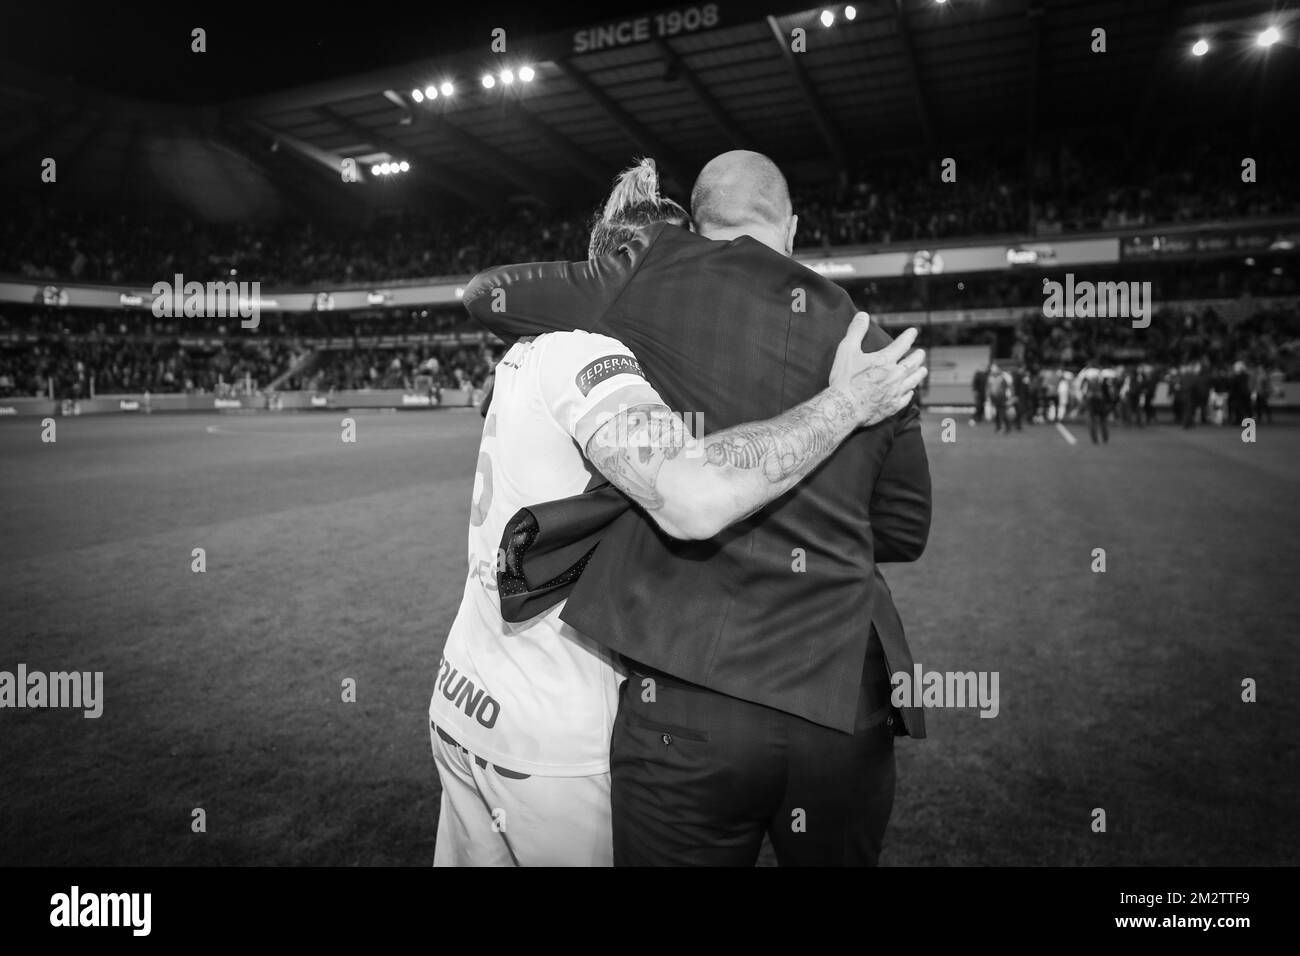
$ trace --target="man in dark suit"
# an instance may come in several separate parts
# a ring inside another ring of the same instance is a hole
[[[916,405],[848,439],[805,483],[709,540],[688,543],[665,536],[637,510],[615,508],[594,550],[557,550],[563,561],[530,565],[526,552],[564,534],[580,504],[572,499],[521,511],[501,581],[503,611],[520,592],[568,596],[563,620],[626,657],[629,668],[612,743],[615,864],[753,864],[766,832],[783,864],[875,864],[894,798],[894,734],[925,735],[921,711],[890,706],[890,674],[913,669],[900,618],[876,562],[915,560],[924,548],[930,521],[930,481]],[[766,156],[738,151],[720,156],[702,170],[691,200],[700,236],[671,226],[653,226],[607,259],[504,267],[481,274],[467,287],[464,302],[473,317],[507,340],[550,330],[585,329],[616,337],[633,351],[649,379],[673,408],[694,413],[706,433],[780,413],[819,390],[855,308],[845,290],[789,258],[796,226],[784,178]],[[882,348],[889,339],[873,325],[865,349]],[[743,457],[751,451],[738,443],[724,454]]]

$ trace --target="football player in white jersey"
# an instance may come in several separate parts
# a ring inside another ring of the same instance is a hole
[[[463,598],[445,646],[429,710],[433,750],[443,790],[434,865],[612,865],[608,764],[609,744],[623,673],[614,655],[560,620],[563,603],[519,625],[503,621],[496,589],[498,550],[506,524],[520,508],[579,494],[607,480],[641,504],[665,532],[678,538],[707,539],[783,494],[823,461],[857,427],[876,423],[904,408],[925,374],[921,351],[905,357],[917,333],[911,328],[879,353],[861,352],[869,320],[859,312],[839,346],[827,390],[772,420],[736,426],[696,441],[643,376],[636,358],[621,342],[607,336],[582,331],[550,333],[516,343],[499,362],[481,444],[469,528],[469,569]],[[766,452],[742,465],[708,464],[708,449],[742,434]]]

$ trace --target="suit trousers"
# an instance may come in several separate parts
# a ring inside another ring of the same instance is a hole
[[[887,677],[862,699],[854,734],[838,731],[774,709],[720,694],[629,662],[629,677],[623,686],[611,743],[611,793],[615,866],[754,866],[767,834],[781,865],[876,866],[894,800],[895,784],[894,735],[902,731],[900,718],[888,704]],[[869,713],[867,699],[885,706]]]

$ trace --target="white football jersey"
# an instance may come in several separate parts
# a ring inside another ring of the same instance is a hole
[[[583,456],[590,435],[623,407],[664,402],[644,378],[636,359],[622,343],[608,336],[577,331],[546,334],[514,344],[499,363],[478,459],[468,536],[469,568],[463,599],[446,643],[430,707],[430,719],[473,754],[507,770],[531,775],[574,776],[608,772],[609,744],[622,674],[617,657],[559,620],[563,603],[525,622],[511,624],[503,621],[497,591],[498,552],[506,524],[520,508],[579,494],[605,481]]]

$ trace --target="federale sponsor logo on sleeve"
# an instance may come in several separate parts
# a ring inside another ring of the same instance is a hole
[[[641,367],[634,357],[627,355],[612,354],[597,359],[586,366],[576,375],[575,381],[584,398],[601,382],[615,375],[626,373],[644,377]]]

